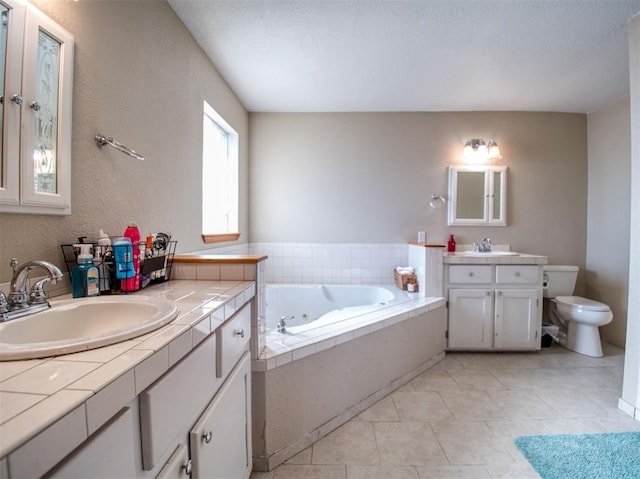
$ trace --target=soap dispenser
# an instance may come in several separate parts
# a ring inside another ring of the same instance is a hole
[[[72,294],[73,298],[87,297],[94,296],[98,296],[100,292],[99,287],[99,274],[98,269],[93,262],[93,257],[90,252],[91,244],[76,244],[74,247],[81,249],[77,259],[77,265],[71,270],[72,288]]]
[[[447,251],[450,252],[454,252],[456,251],[456,247],[455,236],[452,234],[451,234],[447,243]]]

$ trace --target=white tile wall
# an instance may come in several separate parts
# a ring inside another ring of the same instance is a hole
[[[393,271],[396,266],[406,266],[408,260],[407,243],[373,244],[352,243],[336,244],[312,243],[251,243],[249,249],[250,254],[263,254],[269,257],[265,265],[265,279],[267,283],[313,283],[336,284],[390,284],[394,282]]]

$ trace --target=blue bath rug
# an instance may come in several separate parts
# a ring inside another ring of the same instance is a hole
[[[514,442],[525,457],[543,479],[640,479],[640,432],[626,432],[624,433],[585,434],[524,436],[515,438]]]

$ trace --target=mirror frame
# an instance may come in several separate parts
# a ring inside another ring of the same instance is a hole
[[[448,185],[449,206],[448,207],[448,226],[507,226],[507,166],[469,165],[449,166]],[[483,218],[474,219],[464,218],[458,218],[458,211],[457,196],[458,188],[458,174],[461,172],[484,172],[484,197],[477,200],[483,204]],[[499,200],[499,208],[500,214],[498,218],[493,218],[492,213],[494,209],[495,193],[497,187],[499,187],[500,195]],[[495,185],[494,176],[495,173],[499,173],[499,185]]]

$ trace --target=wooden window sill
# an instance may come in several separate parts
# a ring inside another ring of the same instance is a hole
[[[235,241],[239,239],[241,233],[226,233],[222,234],[203,234],[202,237],[204,243],[207,244],[218,243],[230,241]]]

